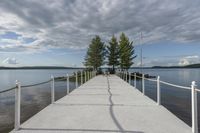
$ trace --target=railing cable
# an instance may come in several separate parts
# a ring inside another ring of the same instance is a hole
[[[160,83],[171,86],[184,89],[191,90],[191,87],[189,87],[178,85],[173,84],[168,82],[162,81],[160,79]],[[150,81],[157,82],[157,80],[148,78],[143,78]],[[141,78],[142,80],[142,77],[136,75],[137,78]],[[200,91],[199,89],[196,89],[199,93]],[[132,73],[131,75],[133,75]],[[135,76],[135,75],[134,74],[134,76]]]
[[[158,82],[157,81],[156,79],[145,78],[143,79],[147,80],[154,82]]]
[[[0,91],[0,93],[2,93],[10,91],[16,89],[16,87],[12,87],[12,88],[5,90]]]
[[[184,89],[191,90],[191,87],[187,87],[173,84],[168,82],[162,81],[160,79],[160,83],[164,83],[163,84],[175,87]]]
[[[48,83],[53,80],[51,78],[50,80],[38,83],[34,84],[21,86],[23,88],[31,87],[40,85]]]
[[[195,90],[198,92],[200,92],[200,89],[196,88]]]

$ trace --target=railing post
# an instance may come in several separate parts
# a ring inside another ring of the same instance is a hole
[[[127,78],[128,80],[127,76],[128,78],[128,72],[126,70],[126,82],[128,82]]]
[[[76,70],[76,88],[78,88],[78,74]]]
[[[67,73],[66,77],[67,75],[67,94],[69,94],[69,75]]]
[[[89,80],[89,71],[87,71],[87,80]]]
[[[131,72],[129,72],[129,84],[131,84]]]
[[[145,87],[144,78],[144,74],[142,74],[142,90],[144,96],[145,94]]]
[[[53,104],[55,100],[55,86],[54,82],[55,84],[54,77],[55,76],[51,76],[52,81],[51,82],[51,103]]]
[[[20,126],[20,111],[21,97],[21,87],[20,82],[16,81],[15,97],[15,125],[14,126],[15,130],[19,130]]]
[[[195,88],[196,88],[196,84],[195,81],[192,81],[191,88],[191,96],[192,100],[191,98],[192,104],[192,132],[194,133],[198,133],[198,123],[197,108],[197,94]]]
[[[83,72],[81,70],[81,86],[83,83]]]
[[[87,81],[86,76],[86,71],[84,72],[85,74],[84,75],[85,79],[85,83]]]
[[[134,86],[136,89],[136,73],[134,73]]]
[[[161,95],[160,90],[160,76],[158,76],[157,79],[157,104],[160,105],[160,97],[161,99],[160,93]]]

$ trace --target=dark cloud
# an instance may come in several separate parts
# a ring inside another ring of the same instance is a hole
[[[199,41],[200,35],[200,7],[199,9],[200,4],[199,0],[158,0],[81,0],[27,0],[0,0],[0,12],[1,10],[0,20],[2,16],[6,21],[0,29],[6,31],[8,30],[23,35],[21,36],[37,38],[38,42],[37,46],[81,48],[87,47],[92,36],[98,34],[102,36],[104,41],[113,34],[119,35],[120,32],[125,32],[129,35],[131,39],[135,39],[141,31],[143,32],[144,40],[148,42],[163,40],[167,40],[183,42],[192,42]],[[9,16],[8,13],[17,17],[14,20],[19,23],[13,23],[13,17]]]

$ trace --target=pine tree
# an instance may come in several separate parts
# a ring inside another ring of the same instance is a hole
[[[108,56],[107,54],[108,60],[108,65],[111,66],[112,66],[112,73],[116,72],[115,71],[115,66],[118,66],[119,64],[119,46],[117,40],[117,38],[113,35],[110,41],[108,46],[107,47],[107,52]]]
[[[105,54],[105,47],[104,42],[102,42],[100,37],[98,36],[94,36],[96,37],[92,39],[91,44],[90,44],[88,49],[87,52],[85,59],[85,64],[83,64],[87,67],[93,67],[94,70],[98,70],[99,67],[104,64]]]
[[[133,59],[136,58],[134,50],[133,42],[130,42],[128,37],[123,33],[120,36],[119,46],[120,52],[119,57],[120,55],[119,59],[120,57],[120,66],[122,69],[126,69],[126,70],[130,68],[133,64]]]

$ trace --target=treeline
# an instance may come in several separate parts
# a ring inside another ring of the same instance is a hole
[[[128,37],[123,33],[121,33],[119,40],[119,41],[116,39],[118,38],[113,35],[108,44],[105,44],[98,35],[94,37],[89,45],[86,55],[84,65],[89,68],[93,68],[94,70],[98,70],[101,66],[107,64],[108,66],[112,66],[112,72],[115,72],[115,68],[118,67],[124,70],[126,70],[128,69],[134,64],[133,59],[136,58],[135,51],[133,44],[133,41],[130,41]]]

